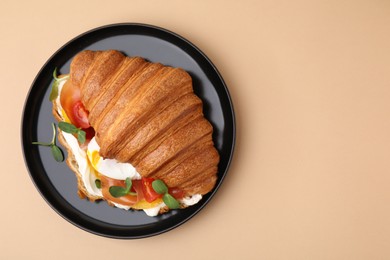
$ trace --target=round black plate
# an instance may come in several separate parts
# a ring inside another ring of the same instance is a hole
[[[140,24],[114,24],[91,30],[73,39],[57,51],[46,63],[36,77],[32,85],[25,104],[22,122],[22,144],[26,163],[33,181],[43,197],[60,215],[75,225],[92,233],[108,237],[119,238],[138,238],[156,235],[175,228],[189,219],[202,209],[214,195],[224,179],[232,157],[235,140],[235,124],[232,103],[226,85],[216,68],[206,56],[190,42],[178,35],[164,29],[153,26]],[[221,158],[219,165],[218,178],[217,184],[213,191],[206,195],[199,203],[184,210],[175,210],[157,217],[149,217],[142,211],[127,211],[110,207],[105,202],[95,203],[80,199],[77,194],[77,185],[75,176],[65,163],[58,163],[53,159],[49,148],[32,145],[33,141],[50,141],[52,134],[51,123],[55,121],[51,113],[52,106],[48,99],[53,71],[56,66],[61,74],[68,73],[71,59],[79,52],[86,49],[97,50],[116,49],[129,56],[141,56],[153,62],[159,62],[166,65],[183,68],[192,76],[195,93],[203,100],[205,117],[212,123],[214,130],[213,138]]]

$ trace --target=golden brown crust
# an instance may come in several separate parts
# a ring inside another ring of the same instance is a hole
[[[125,86],[128,81],[148,64],[143,58],[137,57],[129,59],[125,59],[123,66],[118,71],[115,76],[111,78],[112,81],[105,84],[106,88],[100,92],[94,101],[91,105],[93,107],[90,111],[89,117],[89,121],[94,125],[98,127],[100,123],[99,119],[103,119],[102,112],[104,116],[104,114],[116,101],[124,90],[123,86]]]
[[[123,161],[129,161],[132,157],[135,162],[136,158],[135,155],[142,156],[141,152],[145,154],[157,148],[157,145],[163,141],[164,135],[159,135],[159,131],[153,131],[153,129],[160,129],[168,135],[170,135],[182,127],[185,123],[193,120],[197,113],[191,113],[196,110],[200,112],[202,109],[202,103],[200,99],[193,95],[186,95],[171,106],[161,112],[160,116],[152,118],[144,127],[132,133],[131,138],[129,138],[123,142],[122,149],[117,155],[118,160]],[[181,120],[177,120],[179,117]]]
[[[91,111],[93,104],[90,100],[95,98],[102,89],[102,85],[110,79],[121,64],[125,58],[123,54],[117,51],[112,51],[108,50],[110,51],[99,52],[95,57],[91,63],[86,64],[80,63],[80,66],[77,66],[73,63],[71,68],[70,75],[71,79],[74,73],[73,71],[77,71],[79,67],[86,71],[80,83],[80,88],[82,92],[82,101],[87,110]],[[89,65],[89,68],[85,68],[85,67]]]
[[[70,66],[70,70],[72,73],[71,77],[70,77],[72,81],[72,84],[78,87],[80,86],[82,80],[90,67],[90,66],[94,60],[100,53],[100,51],[96,51],[96,52],[87,50],[82,52],[78,55],[74,57]],[[78,69],[73,69],[76,68]]]
[[[143,88],[147,87],[146,83],[153,83],[153,78],[156,74],[161,75],[167,71],[162,69],[162,64],[150,64],[150,63],[145,66],[135,75],[131,76],[126,85],[122,86],[118,91],[113,99],[109,105],[105,108],[104,112],[98,120],[99,124],[95,124],[94,127],[96,129],[98,140],[101,145],[101,155],[104,157],[110,157],[110,154],[106,154],[109,145],[111,145],[110,138],[110,130],[118,118],[121,114],[126,113],[126,110],[129,106],[129,99],[132,97],[137,95],[137,93],[143,92]],[[105,138],[110,140],[101,140]]]

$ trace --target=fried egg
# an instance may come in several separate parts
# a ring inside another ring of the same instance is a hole
[[[100,147],[96,141],[95,137],[93,137],[88,144],[87,153],[88,158],[92,165],[95,170],[101,174],[114,179],[121,180],[125,180],[126,178],[137,179],[141,179],[141,176],[136,170],[130,163],[121,163],[114,159],[106,159],[102,158],[99,154]]]

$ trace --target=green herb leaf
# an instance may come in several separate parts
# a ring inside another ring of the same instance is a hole
[[[52,125],[52,132],[53,130],[51,145],[56,145],[56,139],[57,133],[56,126],[53,122]]]
[[[152,186],[155,192],[159,194],[164,194],[168,192],[168,188],[162,180],[155,180],[152,182]]]
[[[57,76],[57,67],[56,67],[53,72],[53,78],[56,82],[57,81],[59,80]]]
[[[51,92],[49,96],[49,100],[52,101],[57,98],[58,94],[58,84],[59,84],[57,76],[57,68],[55,68],[55,70],[53,72],[53,76],[54,80],[52,85]]]
[[[75,126],[73,124],[66,122],[59,122],[58,125],[59,128],[63,131],[67,133],[74,134],[78,133],[79,129]]]
[[[132,186],[132,182],[130,178],[128,176],[125,180],[126,187],[127,193],[129,193]]]
[[[69,78],[69,76],[65,76],[60,78],[57,77],[57,68],[55,68],[55,70],[53,72],[53,78],[54,80],[52,85],[51,92],[49,96],[49,100],[51,101],[55,100],[58,96],[58,87],[60,82]]]
[[[70,123],[61,121],[63,122],[59,122],[58,127],[63,131],[67,133],[73,134],[77,134],[77,138],[80,143],[83,144],[86,140],[86,132]]]
[[[168,206],[169,209],[178,209],[180,206],[179,202],[171,195],[169,193],[165,193],[162,198],[164,203]]]
[[[55,125],[56,124],[52,123],[53,135],[51,143],[35,142],[31,142],[33,143],[31,144],[38,145],[49,147],[51,148],[51,151],[54,158],[57,162],[61,162],[64,160],[64,156],[63,152],[56,144],[56,130]]]
[[[111,186],[109,189],[110,194],[114,197],[116,198],[124,196],[128,194],[127,190],[126,189],[126,188],[119,186]]]
[[[58,95],[58,89],[59,81],[54,81],[52,85],[51,91],[50,93],[49,100],[52,101],[56,99]]]
[[[78,141],[82,144],[86,141],[86,132],[80,129],[79,129],[77,133],[77,137]]]
[[[54,158],[57,162],[62,162],[64,159],[63,153],[61,149],[57,146],[56,145],[52,145],[51,148],[52,154]]]
[[[132,186],[132,182],[130,178],[128,176],[125,181],[126,187],[116,186],[111,186],[109,189],[110,194],[114,197],[116,198],[128,195]],[[133,193],[132,194],[133,196]]]
[[[49,143],[37,142],[32,142],[32,144],[37,145],[46,146],[50,146],[51,148],[52,144],[53,143]]]
[[[96,178],[95,183],[96,187],[99,189],[101,189],[101,180],[97,179]]]

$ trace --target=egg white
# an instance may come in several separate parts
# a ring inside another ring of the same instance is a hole
[[[95,137],[93,137],[88,145],[87,151],[88,159],[92,162],[92,166],[101,174],[114,179],[121,180],[125,180],[126,178],[137,179],[141,179],[141,176],[136,170],[130,163],[121,163],[114,159],[105,159],[99,156],[100,147],[96,141]]]

